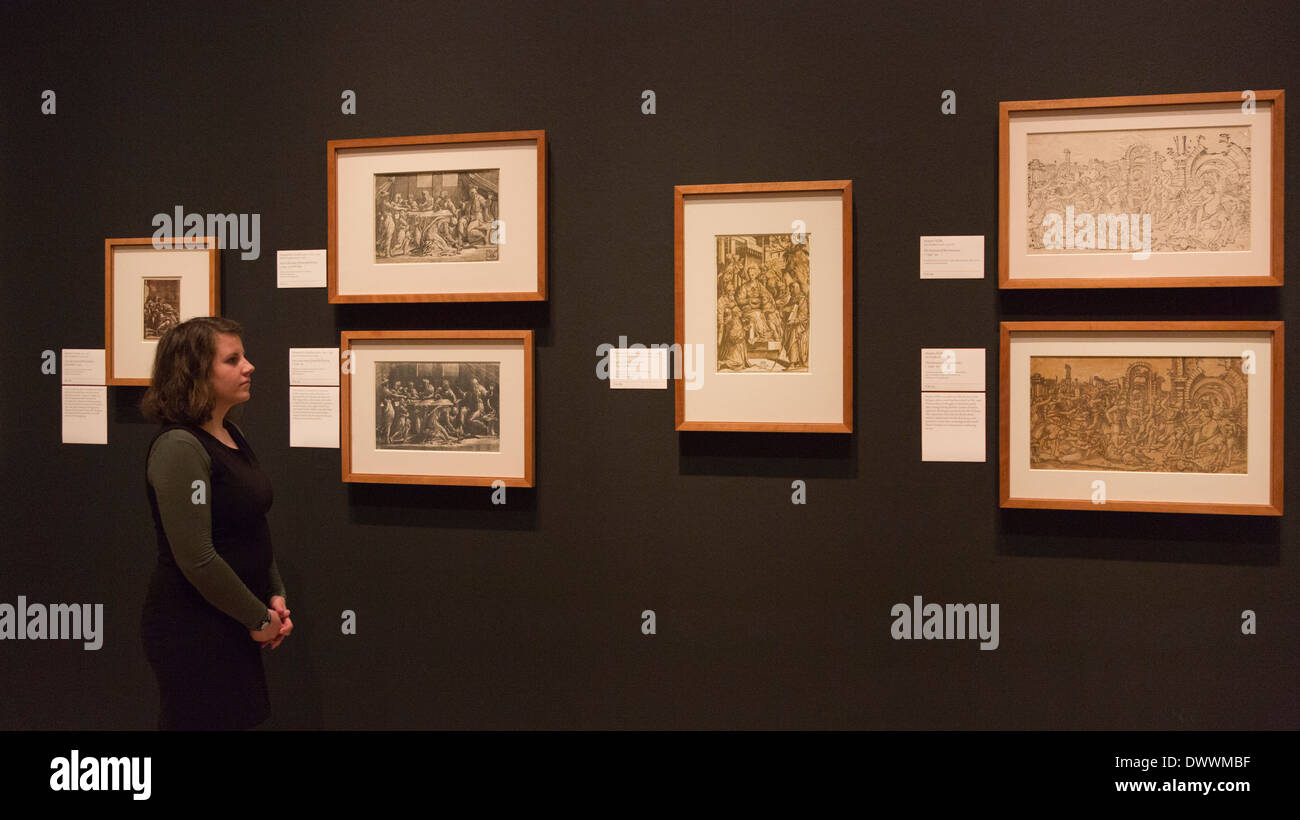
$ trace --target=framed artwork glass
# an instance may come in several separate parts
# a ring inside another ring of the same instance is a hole
[[[675,381],[675,422],[678,431],[758,431],[847,433],[852,431],[852,190],[850,180],[675,186],[675,342],[680,370]]]
[[[999,106],[999,283],[1002,288],[1170,287],[1179,286],[1281,286],[1283,282],[1284,94],[1281,90],[1003,102]]]
[[[1283,322],[1004,322],[1001,326],[1000,375],[1000,494],[1002,507],[1267,515],[1282,515],[1283,443]]]
[[[534,487],[533,331],[346,331],[341,334],[341,441],[343,482],[354,482],[488,486],[499,479],[507,486]]]
[[[105,240],[105,351],[106,385],[149,385],[158,340],[171,327],[195,316],[214,316],[219,314],[219,254],[213,237],[186,241],[200,247],[157,248],[151,237],[141,238],[109,238]]]
[[[327,280],[329,302],[361,302],[522,301],[546,299],[545,131],[519,131],[328,141],[327,148],[328,224]]]

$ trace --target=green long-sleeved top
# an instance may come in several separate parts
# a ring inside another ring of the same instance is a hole
[[[193,482],[200,479],[211,492],[211,457],[194,435],[186,430],[174,429],[157,438],[148,458],[147,477],[154,490],[162,523],[177,566],[189,581],[209,603],[251,629],[257,628],[267,617],[268,604],[259,600],[214,548],[211,533],[211,508],[209,503],[192,504]],[[272,596],[287,596],[276,564],[273,558],[269,570]]]

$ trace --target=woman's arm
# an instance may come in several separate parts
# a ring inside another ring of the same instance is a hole
[[[149,456],[147,472],[149,482],[154,489],[163,526],[175,560],[182,573],[207,601],[251,630],[256,629],[268,616],[267,606],[259,600],[215,550],[211,536],[211,497],[210,456],[194,436],[182,430],[172,430],[160,437]],[[203,481],[203,491],[200,497],[195,481]]]
[[[277,565],[273,557],[269,569],[270,588],[271,590],[270,596],[273,598],[277,596],[287,599],[287,594]]]

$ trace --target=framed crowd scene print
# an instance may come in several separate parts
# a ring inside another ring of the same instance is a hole
[[[999,281],[1002,288],[1230,286],[1280,286],[1283,282],[1284,98],[1281,90],[1002,102],[999,111]]]
[[[330,302],[524,301],[546,299],[546,238],[545,131],[518,131],[465,134],[335,140],[327,143],[328,231],[327,277]]]
[[[680,372],[675,380],[675,422],[678,431],[751,431],[847,433],[852,431],[852,272],[851,181],[826,181],[676,186],[675,191],[675,342]]]
[[[534,483],[533,332],[525,330],[502,331],[346,331],[341,334],[341,428],[342,474],[344,482],[474,485],[488,486],[499,480],[506,486],[532,487]]]
[[[1000,376],[1000,482],[1002,507],[1269,515],[1282,515],[1283,425],[1283,322],[1230,321],[1226,322],[1006,322],[1001,325]]]

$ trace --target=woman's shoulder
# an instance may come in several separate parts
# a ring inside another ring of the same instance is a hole
[[[159,460],[173,461],[199,459],[206,465],[210,463],[210,457],[206,449],[195,433],[182,427],[175,427],[161,433],[153,442],[149,455],[150,465]]]

